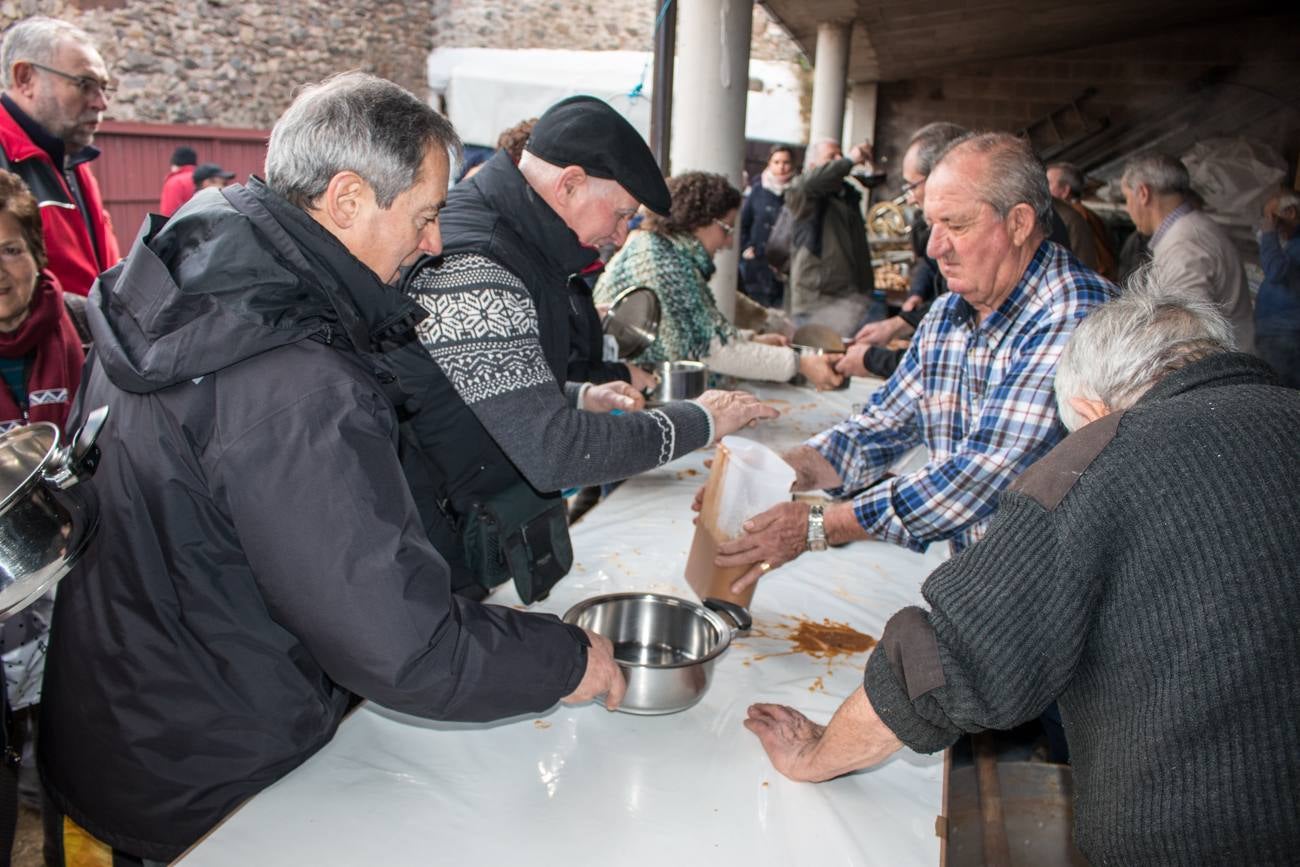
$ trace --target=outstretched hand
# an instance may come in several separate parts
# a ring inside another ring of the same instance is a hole
[[[792,780],[801,781],[816,781],[808,772],[809,760],[825,731],[825,727],[814,723],[799,711],[787,706],[775,704],[757,703],[748,708],[748,717],[743,724],[751,732],[757,736],[776,770]]]

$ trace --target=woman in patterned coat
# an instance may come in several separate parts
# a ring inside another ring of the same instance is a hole
[[[835,387],[843,380],[832,368],[837,356],[799,356],[779,334],[758,335],[736,328],[720,313],[708,282],[714,271],[713,255],[732,244],[742,194],[721,175],[692,171],[667,180],[673,203],[668,217],[649,214],[638,231],[610,261],[595,290],[596,303],[610,303],[624,289],[647,285],[659,295],[662,311],[656,340],[632,361],[655,363],[668,360],[700,360],[714,373],[752,380],[787,381],[800,373],[818,389]]]

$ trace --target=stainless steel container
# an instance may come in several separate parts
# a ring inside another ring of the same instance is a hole
[[[593,597],[570,608],[563,620],[609,638],[614,646],[614,654],[627,680],[627,691],[619,711],[642,715],[670,714],[690,707],[699,701],[707,689],[714,661],[726,650],[736,632],[750,629],[752,621],[746,609],[720,599],[705,599],[703,605],[675,597],[651,593],[621,593]]]
[[[614,338],[617,345],[619,359],[626,360],[641,354],[652,344],[657,335],[661,314],[659,298],[652,289],[643,286],[626,289],[614,299],[603,323],[603,333]]]
[[[703,363],[695,361],[668,361],[657,364],[653,369],[659,380],[656,387],[649,394],[647,400],[651,403],[664,403],[676,400],[688,400],[699,396],[705,390],[707,378],[707,368]]]
[[[94,499],[71,489],[93,471],[99,455],[93,443],[107,416],[107,407],[94,411],[68,447],[60,448],[60,430],[51,423],[37,423],[16,428],[0,436],[0,619],[4,619],[36,600],[66,574],[88,545],[99,520]]]

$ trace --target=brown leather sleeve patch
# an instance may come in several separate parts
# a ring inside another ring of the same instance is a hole
[[[1013,481],[1008,490],[1023,493],[1036,501],[1048,511],[1053,511],[1063,500],[1083,473],[1114,438],[1123,413],[1114,412],[1075,431]]]
[[[885,652],[895,676],[912,701],[932,690],[944,686],[946,682],[943,672],[936,636],[922,608],[912,606],[900,610],[891,617],[881,637],[880,646]]]

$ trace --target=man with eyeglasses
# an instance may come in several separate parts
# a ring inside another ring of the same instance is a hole
[[[836,369],[844,375],[889,377],[894,372],[906,350],[886,348],[893,339],[909,336],[915,331],[935,300],[947,291],[947,284],[935,261],[925,254],[931,231],[922,214],[918,213],[910,228],[910,237],[915,258],[911,271],[909,296],[897,315],[862,325]],[[967,134],[967,129],[952,123],[939,121],[924,125],[914,133],[904,153],[901,170],[904,183],[901,191],[920,212],[924,207],[926,181],[937,159],[949,144]]]
[[[564,489],[615,481],[654,468],[735,431],[756,419],[778,415],[743,392],[707,391],[694,401],[676,401],[647,412],[609,413],[643,409],[644,398],[631,384],[619,381],[593,385],[566,381],[572,340],[571,315],[586,289],[577,282],[605,244],[621,246],[640,204],[657,213],[669,212],[670,194],[650,149],[631,124],[602,100],[578,95],[555,104],[536,123],[517,166],[506,151],[499,151],[471,179],[453,188],[441,216],[443,258],[417,261],[403,285],[430,314],[418,327],[421,340],[443,375],[430,378],[406,406],[430,464],[428,487],[414,491],[432,540],[452,565],[454,587],[468,595],[480,595],[498,580],[476,565],[461,536],[477,501],[509,490],[541,512]],[[559,551],[560,575],[569,567]]]
[[[90,163],[101,153],[91,143],[114,89],[109,82],[106,65],[87,33],[62,20],[39,16],[22,20],[6,30],[0,49],[0,69],[4,90],[0,99],[0,166],[20,175],[39,202],[50,269],[65,290],[85,297],[98,274],[117,263],[121,254]]]

